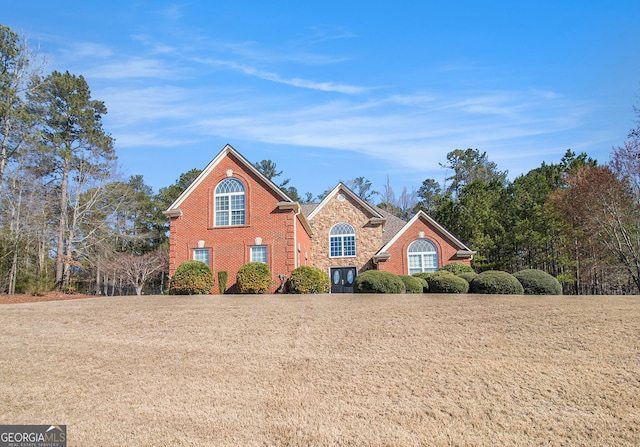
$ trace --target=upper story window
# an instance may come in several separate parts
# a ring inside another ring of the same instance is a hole
[[[355,230],[350,224],[342,222],[333,226],[330,231],[330,257],[352,257],[356,256],[356,251]]]
[[[427,272],[429,273],[437,271],[438,267],[438,258],[436,245],[431,241],[427,239],[418,239],[411,243],[408,249],[408,258],[409,274],[412,274],[420,272]]]
[[[218,184],[215,190],[215,226],[232,226],[245,224],[245,189],[243,183],[234,178],[226,178]]]

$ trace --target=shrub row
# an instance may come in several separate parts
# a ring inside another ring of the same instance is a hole
[[[457,293],[500,294],[557,295],[562,294],[562,288],[558,280],[544,271],[531,269],[523,270],[512,275],[501,271],[487,271],[477,274],[467,265],[460,263],[452,263],[433,273],[417,273],[413,275],[397,275],[384,271],[372,270],[364,272],[356,277],[353,288],[356,293]],[[213,273],[207,265],[198,261],[187,261],[179,266],[170,281],[169,294],[209,294],[214,284]],[[300,294],[327,293],[330,289],[330,280],[328,275],[318,267],[302,266],[294,269],[287,282],[289,293]],[[241,267],[236,277],[236,286],[239,293],[259,294],[267,292],[271,286],[273,281],[269,267],[265,263],[252,262]],[[219,290],[224,293],[226,286],[227,272],[218,272]]]

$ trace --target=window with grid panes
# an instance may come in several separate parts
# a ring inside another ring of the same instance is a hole
[[[245,189],[243,183],[234,178],[227,178],[220,182],[215,190],[215,226],[236,226],[245,224]]]
[[[408,258],[409,274],[412,274],[420,272],[426,272],[430,273],[438,270],[438,264],[437,249],[434,243],[427,239],[418,239],[411,243],[408,250]]]

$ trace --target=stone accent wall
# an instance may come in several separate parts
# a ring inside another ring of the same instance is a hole
[[[311,246],[312,257],[311,264],[330,274],[330,267],[347,267],[356,266],[359,273],[366,270],[373,269],[372,257],[382,246],[382,225],[372,225],[368,222],[373,215],[354,200],[346,193],[340,190],[335,192],[333,197],[329,198],[313,218],[311,223],[313,231]],[[356,235],[356,257],[350,257],[330,258],[329,232],[334,225],[341,222],[346,222],[354,227]],[[341,194],[346,198],[342,201],[337,198]]]

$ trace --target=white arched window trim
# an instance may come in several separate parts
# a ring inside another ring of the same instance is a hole
[[[408,258],[409,274],[424,272],[430,273],[438,270],[438,255],[436,246],[432,241],[422,238],[414,241],[409,245],[408,252]]]
[[[244,225],[246,220],[245,193],[245,188],[243,183],[239,180],[235,178],[226,178],[217,185],[214,195],[215,209],[215,226],[231,226]]]
[[[341,222],[332,227],[329,233],[330,243],[330,257],[334,258],[337,257],[356,257],[356,240],[355,229],[349,223]]]

